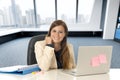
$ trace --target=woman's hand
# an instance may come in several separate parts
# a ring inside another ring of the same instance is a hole
[[[52,44],[52,40],[51,37],[47,37],[45,38],[46,44]]]

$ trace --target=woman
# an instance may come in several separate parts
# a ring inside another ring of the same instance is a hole
[[[41,41],[37,41],[35,44],[35,51],[36,59],[38,64],[41,69],[42,70],[46,71],[53,68],[56,69],[56,68],[61,69],[59,68],[66,69],[71,69],[75,67],[74,55],[73,46],[71,44],[67,43],[67,38],[68,30],[67,26],[64,21],[60,20],[57,20],[55,21],[51,24],[50,29],[48,32],[47,36],[46,36],[45,40]]]

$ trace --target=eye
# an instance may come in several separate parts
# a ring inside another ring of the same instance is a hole
[[[56,30],[51,31],[54,32],[56,32]]]

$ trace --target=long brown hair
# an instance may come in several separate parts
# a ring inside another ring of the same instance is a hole
[[[49,31],[48,32],[48,36],[52,35],[51,34],[51,30],[55,27],[60,25],[64,27],[65,32],[65,36],[62,41],[61,44],[62,51],[61,55],[61,59],[63,67],[63,69],[69,69],[70,57],[69,48],[68,50],[67,41],[68,30],[67,26],[64,21],[60,20],[55,20],[51,25]]]

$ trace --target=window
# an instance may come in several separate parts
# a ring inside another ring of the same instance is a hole
[[[55,0],[36,0],[36,7],[37,11],[36,9],[37,13],[37,24],[40,25],[44,25],[51,24],[51,22],[55,20]]]
[[[13,13],[17,16],[15,16],[16,18],[16,22],[17,26],[22,27],[35,27],[35,15],[34,11],[33,0],[14,0],[15,2],[14,9],[15,7],[15,13]]]
[[[78,23],[88,23],[89,22],[91,17],[92,11],[94,4],[94,0],[79,0],[78,9]]]
[[[75,20],[76,13],[75,15],[76,11],[76,0],[57,0],[57,2],[58,10],[57,8],[58,14],[58,19],[61,19],[68,23],[75,23],[76,21],[75,22],[76,18]]]
[[[84,27],[92,27],[89,29],[95,28],[99,29],[100,27],[100,23],[102,7],[102,0],[0,0],[0,27],[36,27],[36,25],[40,27],[42,26],[43,28],[47,27],[46,30],[52,22],[56,19],[61,19],[65,21],[71,28],[72,31],[74,27],[74,30],[81,31],[78,29],[83,29],[79,27],[82,27],[86,29],[88,29]],[[57,1],[57,3],[54,2]],[[78,3],[75,2],[78,1]],[[81,24],[82,23],[84,24]],[[46,26],[43,26],[44,25]]]
[[[13,13],[12,15],[13,12],[12,11],[11,0],[0,0],[0,27],[8,27],[16,25],[15,24],[14,20],[13,19]]]
[[[34,13],[33,4],[33,0],[0,0],[0,26],[5,27],[28,27],[35,26],[35,20],[34,15],[35,17]]]

